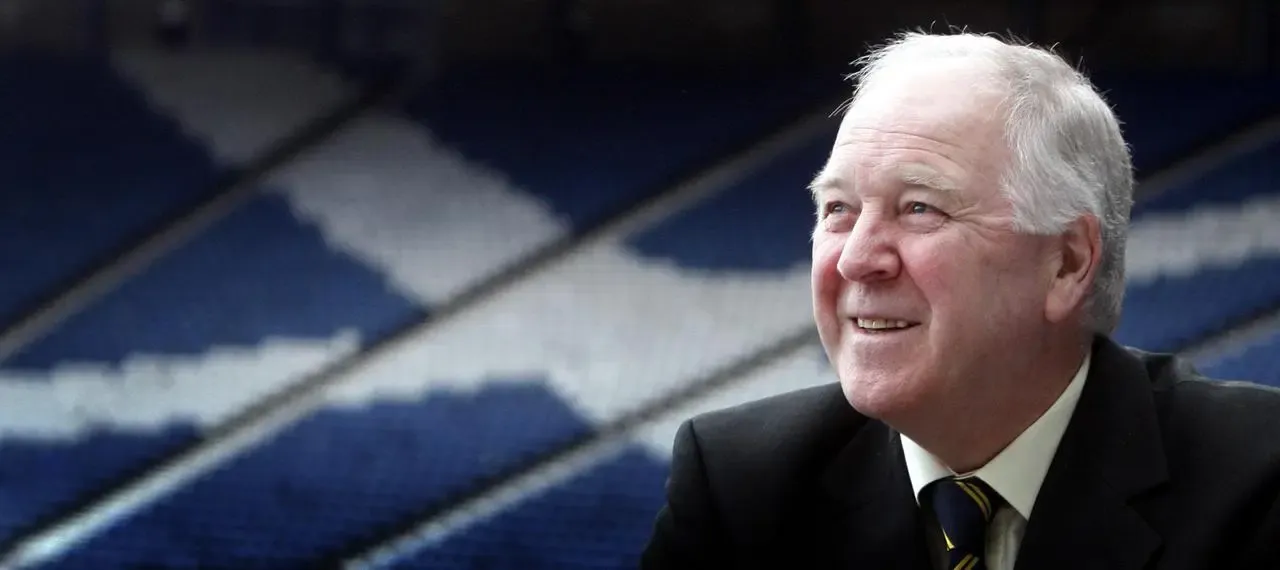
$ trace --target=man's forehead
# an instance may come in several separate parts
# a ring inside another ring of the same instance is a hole
[[[878,86],[856,102],[843,119],[827,164],[811,186],[815,194],[823,190],[853,190],[854,179],[873,166],[882,181],[889,177],[904,186],[916,186],[951,192],[964,188],[971,179],[1003,164],[1006,156],[1002,121],[997,120],[994,102],[977,94],[949,96],[933,88],[912,90],[909,82],[900,90],[895,86]]]
[[[926,125],[950,125],[955,126],[985,124],[997,118],[1001,94],[991,79],[990,73],[978,68],[970,61],[954,58],[945,58],[941,60],[926,60],[909,68],[879,75],[870,79],[847,110],[841,124],[841,132],[861,126],[875,126],[887,123],[917,122]]]
[[[996,102],[973,96],[949,97],[943,94],[903,93],[899,98],[890,93],[859,101],[842,118],[836,137],[836,145],[862,141],[872,141],[895,136],[912,136],[953,144],[961,142],[973,142],[976,136],[990,137],[1002,133],[1003,121],[999,120]]]

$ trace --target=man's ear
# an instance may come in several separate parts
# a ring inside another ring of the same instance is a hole
[[[1050,322],[1060,322],[1070,317],[1086,301],[1102,259],[1102,249],[1100,223],[1094,215],[1084,215],[1068,225],[1064,232],[1055,237],[1051,245],[1054,249],[1051,283],[1046,300],[1045,315]]]

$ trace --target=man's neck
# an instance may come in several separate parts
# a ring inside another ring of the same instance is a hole
[[[1037,358],[1022,374],[1009,377],[991,391],[998,396],[981,400],[982,406],[938,411],[918,424],[922,428],[904,432],[956,473],[967,473],[977,470],[997,455],[1040,417],[1061,395],[1081,366],[1089,347],[1072,346],[1053,354],[1047,353]]]

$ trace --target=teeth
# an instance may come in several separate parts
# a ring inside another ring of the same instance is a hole
[[[860,328],[869,329],[887,329],[906,328],[909,324],[908,322],[899,320],[877,319],[871,319],[857,318],[857,324]]]

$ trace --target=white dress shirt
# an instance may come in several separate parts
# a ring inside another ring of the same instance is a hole
[[[1041,486],[1077,403],[1088,373],[1091,357],[1087,354],[1071,382],[1050,408],[1003,450],[984,466],[970,473],[956,474],[904,434],[901,438],[907,468],[918,505],[921,491],[930,483],[943,478],[977,476],[1005,499],[1004,505],[997,510],[989,527],[985,557],[988,570],[1013,570],[1025,528]]]

